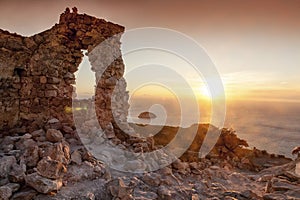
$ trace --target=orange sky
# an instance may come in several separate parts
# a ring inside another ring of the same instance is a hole
[[[233,0],[204,0],[192,1],[166,0],[162,1],[154,0],[125,0],[119,1],[115,0],[99,1],[64,1],[60,0],[46,1],[30,0],[32,1],[0,0],[0,28],[24,35],[32,35],[49,28],[58,21],[59,14],[63,12],[67,6],[71,7],[76,4],[80,12],[85,13],[109,20],[123,25],[128,29],[147,26],[170,28],[181,32],[193,38],[203,46],[216,65],[223,79],[227,97],[273,100],[296,101],[300,100],[300,21],[300,1],[290,0],[253,0],[249,1]],[[200,81],[193,86],[202,90]],[[128,83],[129,90],[133,90],[135,86]]]

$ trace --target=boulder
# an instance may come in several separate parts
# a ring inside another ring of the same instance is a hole
[[[263,200],[286,200],[286,196],[282,194],[281,194],[269,193],[271,194],[266,194],[263,196]]]
[[[13,193],[19,190],[20,188],[20,184],[16,183],[9,183],[5,185],[5,186],[10,188]]]
[[[47,129],[53,129],[57,130],[62,129],[62,125],[60,121],[57,119],[55,118],[53,118],[49,120],[48,121],[44,128]],[[54,90],[47,90],[45,91],[45,95],[48,97],[53,97],[57,96],[57,90],[55,89],[58,89],[54,86],[52,89]],[[53,78],[52,79],[53,81]]]
[[[16,158],[13,156],[6,156],[1,158],[0,159],[0,179],[5,178],[7,178],[9,173],[10,172],[13,165],[16,165]]]
[[[142,179],[144,182],[145,183],[152,187],[156,187],[159,186],[159,185],[161,181],[160,179],[162,178],[160,177],[155,173],[151,174],[148,173],[146,174],[142,177]]]
[[[68,134],[73,134],[74,133],[73,129],[69,126],[64,125],[62,128],[63,132],[67,133]]]
[[[38,174],[44,177],[52,179],[56,179],[62,177],[63,173],[66,172],[66,168],[63,163],[60,162],[52,159],[50,157],[46,157],[39,161],[39,162],[37,166],[37,170]]]
[[[10,181],[10,182],[19,183],[23,182],[24,180],[25,173],[26,167],[24,164],[23,168],[21,165],[15,164],[12,167],[11,172],[10,170],[8,177]]]
[[[189,169],[189,163],[180,161],[181,160],[176,160],[176,161],[172,163],[173,168],[179,171],[183,171],[187,169],[188,167]]]
[[[25,178],[26,183],[37,191],[41,193],[47,194],[48,193],[52,191],[56,191],[60,189],[62,186],[62,180],[52,180],[41,176],[37,173],[34,173],[27,175]]]
[[[61,142],[63,138],[63,134],[58,130],[54,129],[48,129],[46,135],[46,139],[51,142],[55,143],[57,142]]]
[[[31,134],[34,139],[38,138],[39,137],[45,136],[45,131],[42,129],[38,129],[40,130],[33,131]]]
[[[299,189],[299,186],[296,185],[286,180],[275,178],[274,177],[271,181],[271,186],[274,191],[282,191],[295,190]]]
[[[17,142],[15,143],[16,149],[18,149],[24,151],[28,148],[30,147],[37,146],[37,144],[34,140],[29,138],[30,139],[21,138],[23,139],[21,139]]]
[[[63,163],[64,164],[69,164],[70,160],[70,148],[68,143],[66,142],[60,142],[62,143],[57,143],[47,146],[41,154],[41,157],[45,157],[48,156],[52,159]]]
[[[3,200],[10,200],[8,199],[12,196],[12,192],[13,192],[11,188],[7,186],[1,186],[0,189],[0,199]]]
[[[295,173],[299,176],[300,176],[300,160],[296,165],[295,169]]]
[[[157,193],[160,198],[160,199],[171,200],[172,200],[172,194],[173,192],[166,187],[162,185],[160,186],[159,187]]]
[[[133,193],[134,193],[134,199],[137,200],[147,200],[158,199],[158,195],[155,193],[151,191],[145,191],[142,189],[136,188],[138,189],[135,189]]]
[[[125,199],[132,199],[132,194],[131,196],[132,190],[132,189],[125,185],[124,181],[120,178],[119,179],[115,179],[111,181],[107,184],[107,187],[111,195],[116,198]]]
[[[28,188],[24,188],[26,189],[23,189],[20,191],[14,194],[13,195],[11,198],[11,200],[30,200],[34,199],[34,198],[37,194],[37,193],[34,189]]]
[[[73,163],[77,163],[75,164],[81,165],[82,161],[82,157],[80,152],[77,150],[75,150],[71,155],[71,160]]]
[[[38,161],[39,161],[39,147],[37,146],[29,146],[31,147],[26,148],[25,152],[22,157],[24,159],[25,163],[28,167],[34,167],[36,166]]]
[[[100,164],[95,165],[90,162],[86,161],[85,161],[80,165],[70,165],[68,166],[68,170],[64,177],[65,178],[69,181],[72,182],[79,182],[85,180],[93,180],[97,179],[103,175],[103,172]]]
[[[300,187],[299,189],[291,190],[285,193],[285,195],[286,195],[291,199],[300,199]]]

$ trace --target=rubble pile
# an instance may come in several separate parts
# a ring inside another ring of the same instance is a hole
[[[295,161],[285,158],[261,168],[250,168],[242,162],[235,160],[241,165],[235,165],[228,159],[222,159],[223,156],[232,157],[229,152],[222,152],[217,160],[214,150],[207,157],[193,161],[179,159],[167,166],[155,171],[142,173],[135,173],[121,172],[110,168],[99,160],[95,159],[78,138],[73,128],[54,118],[47,122],[43,128],[29,133],[23,133],[0,137],[0,199],[107,199],[218,199],[299,199],[300,185],[300,175],[297,171],[297,163],[299,166],[299,159]],[[233,145],[231,140],[224,144],[218,143],[214,149],[224,148]],[[277,158],[265,152],[265,163]],[[262,159],[261,155],[255,153],[260,150],[246,150],[257,156],[252,158]],[[219,138],[227,137],[228,132]],[[164,127],[169,130],[175,127]],[[235,135],[231,135],[239,140]]]

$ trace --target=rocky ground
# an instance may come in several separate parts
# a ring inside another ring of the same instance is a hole
[[[101,162],[95,159],[85,148],[77,138],[75,128],[59,122],[56,118],[50,120],[43,128],[29,133],[21,129],[14,130],[9,133],[2,133],[0,141],[0,199],[58,199],[135,199],[139,200],[158,199],[216,199],[300,199],[300,159],[294,161],[283,156],[272,155],[260,150],[247,148],[247,142],[238,138],[233,130],[222,129],[222,134],[214,148],[209,155],[201,159],[196,156],[207,130],[208,125],[198,125],[198,132],[191,146],[180,159],[168,166],[153,172],[134,174],[126,173],[111,169]],[[110,139],[115,143],[121,143],[125,146],[135,147],[134,151],[142,146],[136,143],[148,145],[145,151],[150,151],[166,144],[174,137],[178,127],[161,127],[160,132],[149,140],[137,140],[132,144],[133,138],[123,138],[117,135],[106,134],[106,138]],[[158,127],[152,126],[147,126],[149,132]],[[136,132],[139,132],[139,126],[136,126]],[[190,131],[189,127],[183,131]]]

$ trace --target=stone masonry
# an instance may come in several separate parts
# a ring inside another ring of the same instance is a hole
[[[26,37],[0,30],[0,130],[9,130],[16,127],[23,127],[35,129],[40,127],[51,118],[56,118],[62,122],[68,123],[72,123],[72,116],[70,109],[72,106],[72,97],[74,94],[75,73],[84,56],[81,50],[86,50],[93,70],[95,72],[97,84],[95,91],[96,113],[102,128],[112,125],[116,127],[117,123],[113,120],[113,116],[120,121],[126,122],[128,106],[128,92],[126,92],[126,83],[123,78],[124,66],[121,56],[120,47],[120,36],[124,31],[124,27],[107,21],[83,14],[78,14],[76,8],[73,8],[72,12],[67,8],[65,12],[60,16],[59,23],[55,25],[50,29],[30,37]],[[112,98],[115,103],[110,102]],[[111,97],[114,92],[114,98]]]

